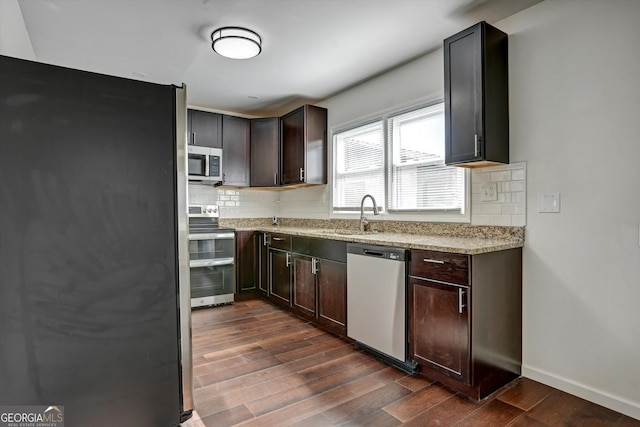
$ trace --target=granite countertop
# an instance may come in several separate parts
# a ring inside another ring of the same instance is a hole
[[[441,229],[435,230],[433,234],[427,234],[422,230],[397,230],[383,231],[376,233],[369,232],[362,234],[355,228],[340,228],[322,227],[318,228],[292,224],[276,226],[261,224],[237,224],[234,228],[239,231],[259,231],[344,241],[400,247],[414,249],[430,250],[471,255],[523,247],[524,243],[524,229],[521,233],[510,230],[498,230],[502,229],[520,229],[515,227],[479,227],[465,226],[460,232],[460,227],[446,225]],[[449,226],[451,234],[447,236],[447,226]]]

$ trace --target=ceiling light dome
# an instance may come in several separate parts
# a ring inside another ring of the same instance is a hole
[[[228,58],[235,59],[248,59],[257,56],[261,51],[261,37],[256,33],[245,28],[237,27],[223,27],[216,30],[211,34],[212,44],[212,49],[217,53]]]

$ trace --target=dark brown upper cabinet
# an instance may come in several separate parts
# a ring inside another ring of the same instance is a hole
[[[282,176],[280,182],[282,186],[294,185],[327,184],[327,109],[310,105],[305,105],[281,117],[281,162]]]
[[[223,185],[231,186],[248,187],[250,184],[250,120],[245,118],[223,115],[222,119],[223,163]]]
[[[280,142],[280,117],[251,119],[250,166],[250,181],[251,187],[270,187],[279,186],[280,181],[279,164]]]
[[[203,111],[189,109],[187,118],[188,134],[188,144],[196,145],[214,148],[222,148],[222,115],[220,114]]]
[[[472,167],[488,166],[503,163],[509,163],[508,76],[508,39],[506,34],[483,21],[459,33],[444,40],[445,102],[445,164]]]

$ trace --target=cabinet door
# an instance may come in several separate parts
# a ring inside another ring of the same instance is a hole
[[[290,261],[291,253],[277,250],[270,249],[269,254],[270,289],[269,290],[270,295],[283,302],[290,303],[291,297],[291,288]]]
[[[444,46],[445,54],[445,160],[446,164],[476,160],[480,158],[482,138],[482,73],[481,42],[481,27],[477,25],[445,40]]]
[[[244,291],[257,289],[258,280],[258,264],[257,253],[258,245],[257,233],[253,231],[238,231],[236,234],[236,293]]]
[[[346,336],[347,308],[346,309],[347,287],[347,268],[346,263],[319,259],[316,266],[317,273],[318,323],[341,335]]]
[[[250,186],[250,121],[244,118],[225,115],[223,117],[222,135],[223,145],[223,185],[238,186]]]
[[[305,256],[293,254],[293,307],[305,315],[315,317],[316,309],[316,296],[315,275],[313,272],[313,266],[317,262],[312,258]]]
[[[280,119],[276,117],[274,118],[252,119],[251,123],[250,152],[251,156],[250,165],[250,182],[252,187],[267,187],[278,186],[280,181],[279,170],[280,136]]]
[[[222,148],[222,117],[220,114],[188,109],[189,144],[191,144],[215,148]]]
[[[421,370],[434,369],[469,385],[470,346],[469,307],[470,301],[468,287],[442,284],[424,279],[418,279],[410,277],[410,350],[413,358],[419,365]]]
[[[305,153],[304,128],[305,121],[304,118],[304,107],[302,107],[282,117],[281,123],[282,141],[282,185],[296,184],[304,182]]]

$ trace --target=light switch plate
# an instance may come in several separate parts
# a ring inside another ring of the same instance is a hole
[[[497,183],[485,183],[480,185],[481,193],[481,202],[490,201],[497,201]]]
[[[538,193],[538,212],[543,213],[556,213],[560,212],[560,193]]]

